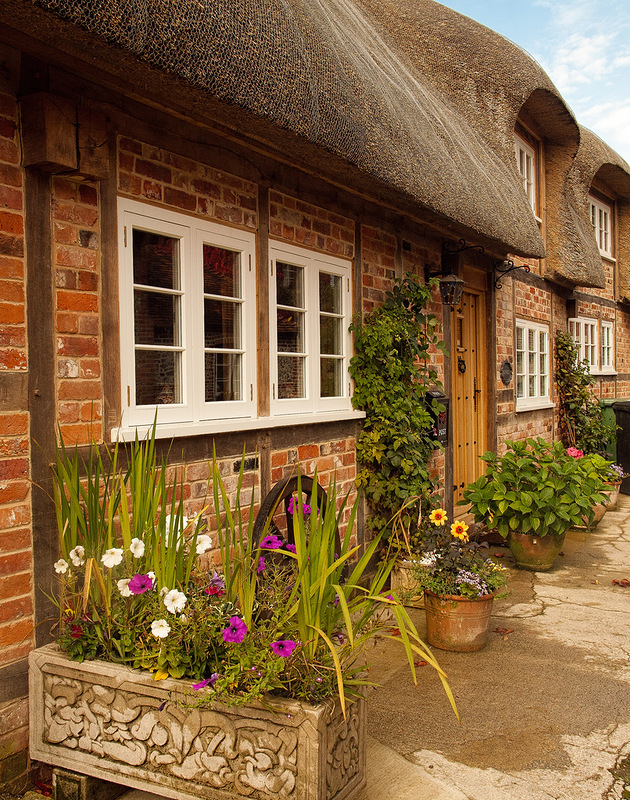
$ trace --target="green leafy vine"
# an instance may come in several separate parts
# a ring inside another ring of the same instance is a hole
[[[446,353],[445,344],[440,338],[439,323],[435,315],[426,311],[435,281],[426,286],[411,274],[396,281],[383,306],[370,313],[361,323],[356,319],[350,329],[355,332],[355,354],[350,363],[350,372],[355,382],[354,406],[366,411],[366,419],[357,444],[358,472],[357,483],[363,490],[370,506],[370,527],[390,538],[394,524],[401,525],[413,539],[420,511],[427,512],[440,480],[431,473],[429,464],[433,451],[439,447],[431,437],[435,414],[445,409],[442,405],[425,397],[429,388],[442,387],[431,361],[431,354],[437,347]]]

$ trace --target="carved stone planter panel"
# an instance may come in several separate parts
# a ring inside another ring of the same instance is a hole
[[[226,800],[240,796],[262,800],[348,800],[365,785],[365,714],[363,701],[350,705],[345,721],[338,708],[328,705],[314,706],[271,697],[268,705],[255,704],[240,708],[217,704],[201,709],[189,707],[196,697],[189,681],[153,681],[151,674],[101,661],[72,662],[53,644],[31,652],[29,669],[31,734],[30,747],[32,759],[179,800]]]

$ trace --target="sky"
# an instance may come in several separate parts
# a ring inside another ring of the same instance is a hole
[[[445,5],[476,20],[513,41],[533,56],[548,74],[575,115],[579,123],[593,131],[630,163],[630,0],[439,0]]]

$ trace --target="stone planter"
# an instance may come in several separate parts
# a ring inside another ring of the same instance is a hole
[[[366,784],[365,712],[363,699],[348,706],[346,721],[334,702],[317,706],[271,697],[266,702],[238,708],[217,703],[201,708],[186,707],[196,699],[190,681],[154,680],[149,673],[101,661],[73,662],[54,644],[34,650],[29,656],[30,757],[45,763],[178,800],[232,800],[241,796],[261,800],[349,800]]]
[[[413,562],[410,560],[403,560],[398,562],[390,575],[390,586],[392,591],[396,591],[400,600],[408,607],[420,608],[424,607],[423,596],[422,590],[418,587],[417,582],[413,575]]]
[[[563,546],[566,531],[559,536],[549,534],[541,537],[528,533],[512,532],[508,533],[508,544],[519,568],[534,571],[548,571],[553,565]]]
[[[425,589],[425,606],[427,626],[427,640],[429,644],[440,649],[457,652],[471,652],[481,650],[487,642],[488,632],[494,596],[496,592],[473,599],[452,595],[437,595]]]

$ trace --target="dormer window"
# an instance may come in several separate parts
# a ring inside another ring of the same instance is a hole
[[[535,214],[537,214],[537,196],[536,173],[536,152],[534,148],[519,135],[515,135],[515,151],[518,171],[521,177],[523,187],[531,207]]]
[[[599,250],[601,255],[612,258],[613,254],[612,245],[612,206],[589,194],[589,215]]]

